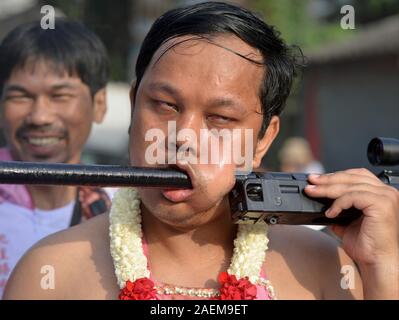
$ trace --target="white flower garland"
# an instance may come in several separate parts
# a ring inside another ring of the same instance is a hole
[[[237,279],[248,277],[253,284],[258,282],[262,266],[265,259],[266,251],[268,247],[268,240],[267,233],[268,225],[264,222],[255,224],[241,224],[239,225],[237,237],[234,241],[234,250],[230,266],[227,272],[232,275],[234,274]]]
[[[118,285],[122,290],[124,288],[127,280],[133,282],[138,279],[145,277],[149,279],[150,273],[147,267],[147,259],[144,253],[142,245],[142,234],[141,221],[140,200],[137,190],[133,188],[122,188],[115,193],[110,213],[110,247],[115,269]],[[228,273],[236,276],[237,279],[248,277],[252,283],[262,282],[260,276],[260,272],[264,261],[268,243],[266,223],[259,223],[250,225],[239,224],[237,237],[234,242],[234,251]]]

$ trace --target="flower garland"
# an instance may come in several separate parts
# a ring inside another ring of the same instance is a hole
[[[274,290],[268,281],[260,277],[260,272],[264,261],[268,243],[266,223],[259,223],[250,225],[240,224],[234,244],[233,255],[229,269],[219,275],[220,290],[184,288],[169,286],[156,288],[150,277],[150,272],[147,267],[147,259],[144,253],[142,243],[142,236],[140,202],[137,190],[133,188],[122,188],[115,193],[110,213],[110,247],[118,283],[121,290],[119,299],[146,300],[157,299],[156,294],[175,294],[231,300],[252,300],[256,298],[256,283],[264,286],[268,289],[270,297],[274,298]]]

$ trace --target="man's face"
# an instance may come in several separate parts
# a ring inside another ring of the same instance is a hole
[[[169,47],[171,43],[167,43],[156,52],[142,79],[136,94],[132,99],[133,111],[131,130],[130,153],[131,164],[137,166],[149,166],[144,154],[152,141],[145,141],[145,134],[151,129],[157,128],[164,132],[168,141],[168,122],[174,121],[177,133],[183,129],[190,129],[195,132],[197,138],[201,137],[200,130],[207,129],[226,130],[241,129],[252,129],[252,140],[254,144],[254,166],[259,165],[260,160],[274,136],[265,140],[257,139],[262,123],[263,118],[259,96],[259,91],[264,72],[264,67],[250,62],[234,53],[230,50],[260,62],[262,58],[258,52],[235,36],[220,36],[213,38],[213,43],[203,40],[190,39],[165,52],[165,48]],[[183,164],[178,161],[177,166],[188,173],[194,188],[189,190],[139,190],[145,208],[162,221],[179,226],[191,226],[201,224],[214,218],[209,211],[221,204],[226,194],[230,191],[234,184],[235,163],[221,161],[216,164]],[[173,39],[174,43],[191,37]],[[197,141],[199,146],[208,141]],[[241,139],[240,144],[245,144],[245,139]],[[195,155],[200,157],[200,151]]]
[[[33,63],[28,63],[22,68],[15,69],[5,83],[1,100],[1,119],[8,145],[15,160],[42,162],[76,163],[80,161],[81,152],[90,132],[92,121],[101,122],[105,112],[105,90],[100,91],[93,98],[87,85],[82,82],[78,76],[70,75],[66,72],[60,73],[55,71],[53,67],[44,61]]]

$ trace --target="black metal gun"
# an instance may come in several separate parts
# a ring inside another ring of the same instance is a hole
[[[348,224],[360,216],[362,212],[352,209],[347,210],[334,219],[329,219],[324,216],[324,211],[331,205],[331,200],[310,198],[304,194],[303,190],[307,183],[307,175],[299,173],[281,173],[277,172],[259,173],[254,172],[247,175],[236,175],[236,183],[229,195],[230,206],[233,219],[236,223],[254,223],[264,220],[271,224]],[[74,185],[110,186],[132,186],[156,188],[186,188],[191,187],[190,179],[185,173],[176,170],[121,166],[99,165],[78,165],[50,163],[39,163],[13,161],[9,162],[0,162],[0,184],[7,184]],[[399,140],[382,138],[376,138],[369,143],[369,159],[373,164],[388,165],[399,164]],[[399,172],[384,170],[379,177],[386,183],[399,189]]]
[[[308,197],[303,191],[307,184],[307,174],[296,173],[265,172],[267,173],[253,173],[236,177],[236,185],[228,196],[233,219],[237,223],[254,223],[264,220],[270,224],[286,224],[297,225],[301,224],[316,225],[341,224],[346,225],[361,216],[362,212],[353,208],[344,211],[336,218],[328,218],[323,214],[331,206],[332,200],[328,199],[317,199]],[[375,138],[370,141],[368,148],[368,159],[374,165],[399,165],[399,140],[388,138]],[[390,185],[399,190],[399,172],[384,170],[378,177],[385,183]]]

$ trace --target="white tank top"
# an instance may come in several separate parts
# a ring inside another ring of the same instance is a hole
[[[45,210],[35,209],[33,210],[7,202],[0,203],[0,298],[2,297],[6,282],[16,264],[26,251],[38,241],[47,236],[53,233],[60,231],[69,227],[75,202],[73,201],[65,206],[52,210]]]

